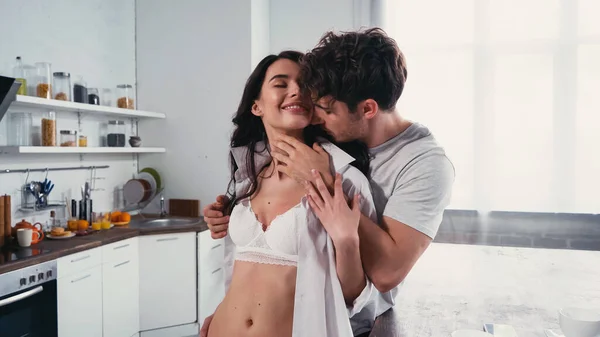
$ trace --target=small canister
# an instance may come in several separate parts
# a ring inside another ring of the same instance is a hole
[[[61,130],[60,133],[60,146],[63,147],[76,147],[78,139],[77,138],[77,131],[71,130]]]
[[[71,84],[70,73],[64,72],[55,72],[53,75],[53,80],[54,86],[53,91],[54,99],[57,100],[67,101],[71,101]]]

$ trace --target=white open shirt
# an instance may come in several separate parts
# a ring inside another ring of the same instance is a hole
[[[371,282],[367,279],[367,285],[351,307],[346,306],[339,280],[337,276],[333,242],[314,213],[310,209],[307,201],[304,197],[300,203],[307,213],[306,225],[298,226],[298,258],[292,337],[311,336],[348,337],[371,330],[376,317],[394,305],[394,296],[395,291],[383,294],[377,291]],[[357,169],[349,164],[355,159],[333,144],[325,141],[321,146],[330,154],[335,171],[343,175],[343,192],[350,197],[357,193],[361,195],[361,212],[377,224],[377,217],[368,179]],[[250,183],[245,165],[249,147],[238,147],[230,150],[239,169],[235,173],[235,189],[237,195],[241,195],[249,189]],[[236,248],[228,234],[224,240],[225,256],[225,289],[228,291],[232,276]],[[257,171],[271,159],[264,143],[258,143],[256,147],[255,162]]]

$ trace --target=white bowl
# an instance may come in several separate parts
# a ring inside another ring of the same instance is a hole
[[[600,337],[600,309],[587,309],[568,307],[559,310],[559,321],[561,329],[566,337]]]
[[[478,330],[474,330],[466,329],[464,330],[459,330],[455,331],[450,335],[453,337],[490,337],[494,335],[489,334],[489,333]]]

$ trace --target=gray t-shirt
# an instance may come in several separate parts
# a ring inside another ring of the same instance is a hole
[[[378,146],[370,149],[371,158],[370,169],[370,182],[377,213],[381,223],[382,217],[388,217],[407,225],[425,234],[433,239],[438,231],[442,218],[444,210],[450,202],[451,192],[455,176],[455,171],[443,148],[439,145],[427,127],[420,124],[414,123],[401,133],[393,138]]]

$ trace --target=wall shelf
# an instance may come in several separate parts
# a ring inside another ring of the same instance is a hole
[[[51,110],[58,112],[62,111],[88,113],[98,115],[116,116],[132,118],[148,118],[163,119],[167,117],[164,113],[152,112],[137,110],[124,109],[115,107],[101,106],[74,102],[40,98],[20,95],[16,95],[16,99],[11,104],[9,109],[20,108],[18,109]]]
[[[166,148],[152,147],[140,147],[136,148],[130,147],[55,147],[33,146],[2,146],[0,149],[0,154],[112,154],[154,153],[162,153],[166,152]]]

